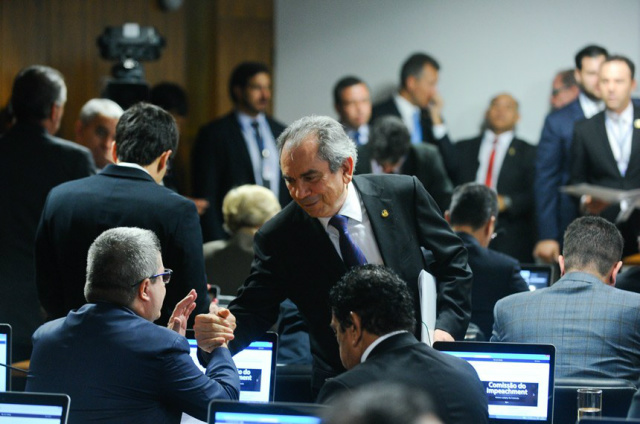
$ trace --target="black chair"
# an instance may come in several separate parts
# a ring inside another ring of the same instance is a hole
[[[580,388],[585,388],[589,387],[602,389],[603,394],[602,407],[603,405],[602,417],[626,417],[633,397],[637,389],[635,385],[627,380],[617,379],[577,378],[558,378],[555,380],[553,422],[555,424],[575,424],[577,417],[577,390]]]
[[[311,390],[311,365],[305,365],[291,364],[285,365],[277,366],[276,371],[275,392],[274,401],[279,402],[313,403],[315,400]]]

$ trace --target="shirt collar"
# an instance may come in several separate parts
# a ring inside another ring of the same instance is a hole
[[[394,97],[396,104],[400,110],[401,114],[405,114],[403,112],[407,113],[408,114],[414,114],[415,112],[420,110],[421,109],[417,106],[413,104],[405,98],[399,94],[395,94]]]
[[[601,101],[595,101],[591,99],[582,92],[580,92],[579,97],[579,102],[582,109],[584,113],[586,118],[590,118],[596,114],[604,109],[604,103]]]
[[[496,137],[498,138],[498,144],[510,143],[514,136],[514,132],[513,130],[502,133],[497,136],[491,129],[486,129],[484,135],[483,141],[486,142],[493,143]]]
[[[119,162],[115,165],[126,167],[139,169],[143,171],[149,175],[151,175],[148,170],[143,167],[140,165],[135,163],[123,162]]]
[[[251,124],[255,121],[259,122],[262,125],[267,122],[264,113],[259,113],[257,116],[253,117],[245,113],[240,111],[236,111],[236,115],[241,126],[244,128],[251,129]]]
[[[398,330],[400,331],[395,331],[384,335],[379,337],[366,348],[361,357],[360,363],[365,362],[368,357],[376,346],[377,346],[382,342],[387,339],[398,334],[404,333],[408,333],[408,331],[404,330]]]
[[[630,123],[633,119],[634,115],[633,107],[633,103],[630,101],[627,107],[619,114],[613,111],[606,109],[605,113],[607,117],[615,122],[621,121],[626,124],[626,123]]]

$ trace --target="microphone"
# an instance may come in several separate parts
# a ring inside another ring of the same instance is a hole
[[[14,371],[21,372],[27,374],[29,373],[29,370],[24,369],[16,367],[15,367],[1,363],[0,362],[0,366],[7,368]]]

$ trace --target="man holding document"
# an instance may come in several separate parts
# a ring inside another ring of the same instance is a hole
[[[635,66],[629,59],[623,56],[611,56],[600,66],[599,79],[599,88],[606,106],[606,110],[597,114],[590,119],[576,124],[572,146],[571,185],[585,183],[592,185],[621,190],[630,190],[640,188],[640,108],[635,107],[631,99],[631,94],[636,88],[636,82],[634,78]],[[582,212],[590,214],[597,214],[614,223],[622,208],[629,207],[624,203],[607,203],[590,196],[582,196],[580,205]],[[619,223],[619,227],[625,239],[624,255],[638,252],[637,238],[639,226],[636,213],[631,218]]]
[[[230,344],[231,351],[239,351],[270,327],[276,320],[280,303],[288,297],[294,302],[309,325],[313,363],[312,387],[317,392],[325,380],[344,371],[339,356],[336,340],[328,325],[331,315],[328,305],[329,290],[351,267],[364,264],[383,264],[397,272],[409,287],[417,322],[421,323],[417,280],[421,270],[426,269],[435,276],[438,285],[437,314],[435,340],[463,339],[470,316],[471,273],[467,264],[467,253],[460,240],[451,230],[431,197],[415,177],[396,175],[372,175],[352,176],[357,158],[356,146],[348,137],[340,124],[331,118],[313,116],[300,119],[291,125],[278,139],[282,174],[294,201],[268,222],[256,233],[254,241],[255,256],[250,276],[229,308],[232,315],[224,318],[210,314],[196,318],[195,328],[206,335],[199,345],[208,344],[212,347],[223,341],[235,337]]]

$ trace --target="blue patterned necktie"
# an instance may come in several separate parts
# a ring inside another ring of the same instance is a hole
[[[421,144],[423,140],[422,128],[421,123],[421,113],[419,110],[414,112],[413,119],[413,131],[411,135],[411,140],[413,144]]]
[[[329,225],[331,225],[337,229],[339,233],[339,245],[343,260],[347,268],[367,264],[367,259],[358,246],[354,242],[349,233],[347,227],[348,217],[341,215],[334,215],[329,221]]]

